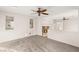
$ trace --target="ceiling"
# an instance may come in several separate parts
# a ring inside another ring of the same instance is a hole
[[[43,8],[48,10],[47,13],[48,11],[49,15],[53,15],[61,13],[75,9],[78,9],[79,7],[77,6],[0,6],[0,11],[12,13],[15,13],[25,15],[38,15],[36,14],[31,10],[37,10],[38,7]]]

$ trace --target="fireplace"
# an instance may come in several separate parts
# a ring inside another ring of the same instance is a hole
[[[48,35],[47,36],[48,32],[49,26],[42,26],[42,35],[43,37],[47,37]]]

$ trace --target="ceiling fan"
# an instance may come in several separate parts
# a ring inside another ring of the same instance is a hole
[[[47,9],[38,8],[38,10],[33,10],[33,12],[37,12],[38,14],[39,17],[41,14],[46,15],[48,15],[48,13],[46,13]]]

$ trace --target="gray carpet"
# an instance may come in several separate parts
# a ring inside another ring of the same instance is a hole
[[[40,36],[36,35],[32,36],[19,39],[6,42],[2,43],[0,43],[0,51],[3,52],[78,52],[79,50],[79,48],[74,46],[70,45],[60,42],[50,39]]]

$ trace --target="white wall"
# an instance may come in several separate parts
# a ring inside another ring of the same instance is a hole
[[[79,47],[79,32],[53,32],[49,34],[48,37],[49,38],[53,39],[54,40],[55,40],[69,44]]]
[[[78,29],[79,24],[78,26],[79,17],[74,17],[68,20],[65,20],[64,23],[64,31],[67,32],[79,32],[79,27]]]
[[[42,31],[41,31],[42,28],[41,26],[47,25],[46,26],[50,26],[51,30],[53,26],[53,21],[54,19],[60,19],[61,20],[63,17],[70,17],[70,20],[67,21],[65,21],[65,31],[68,31],[69,30],[70,31],[71,29],[74,30],[74,31],[77,30],[77,27],[76,27],[77,24],[76,23],[77,23],[77,21],[75,21],[77,16],[78,17],[78,10],[71,10],[72,11],[65,12],[57,15],[53,15],[53,16],[48,15],[48,16],[41,16],[37,19],[38,20],[37,25],[39,26],[37,27],[37,32],[40,36]],[[69,25],[66,24],[70,23]],[[68,27],[70,25],[70,27]],[[74,20],[72,21],[72,20]],[[73,26],[74,25],[74,27]],[[70,27],[72,27],[70,28]],[[52,12],[51,12],[52,13]],[[74,18],[74,19],[73,18]],[[75,19],[75,20],[74,19]],[[75,21],[75,22],[74,21]],[[70,22],[71,22],[71,23]],[[74,23],[73,22],[74,22]],[[67,26],[66,25],[67,25]],[[72,25],[72,26],[71,26]],[[74,27],[75,27],[75,28]],[[75,29],[76,28],[76,29]]]
[[[50,16],[46,17],[48,16],[44,17],[42,17],[38,19],[38,24],[37,22],[38,26],[37,28],[39,29],[37,31],[38,35],[42,35],[42,30],[41,32],[42,28],[41,26],[46,25],[50,26],[48,34],[48,38],[49,38],[59,41],[69,44],[76,46],[78,46],[79,48],[79,23],[78,10],[73,10],[66,12],[56,15],[52,16]],[[53,25],[52,24],[54,19],[62,19],[64,17],[70,17],[68,21],[67,19],[64,23],[64,31],[61,32],[57,31],[57,32],[52,30]]]
[[[0,12],[0,42],[2,42],[16,39],[26,37],[24,36],[29,36],[30,29],[29,28],[29,21],[30,17],[28,16],[16,14],[4,12]],[[14,21],[13,24],[14,30],[5,30],[5,27],[6,23],[5,25],[6,21],[6,16],[10,16],[14,17]],[[33,29],[32,32],[36,33],[33,31],[36,31]],[[34,26],[35,28],[35,25]]]
[[[28,29],[29,34],[28,32],[28,36],[35,35],[37,34],[37,27],[38,27],[36,23],[37,23],[37,17],[31,16],[29,16],[29,19],[33,19],[33,28],[29,29],[31,28]],[[29,22],[30,22],[30,21],[29,20]],[[27,25],[26,24],[26,26],[27,26]],[[29,26],[30,28],[30,25]]]

